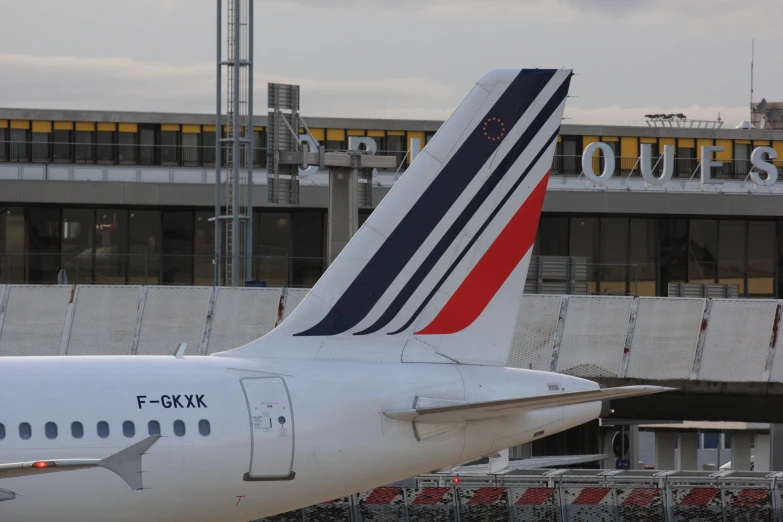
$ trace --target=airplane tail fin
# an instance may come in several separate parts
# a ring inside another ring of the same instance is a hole
[[[483,75],[291,315],[268,335],[246,346],[221,354],[231,356],[328,358],[414,362],[452,362],[501,366],[506,363],[528,268],[571,77],[571,70],[499,69]]]

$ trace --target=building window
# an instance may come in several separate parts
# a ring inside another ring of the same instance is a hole
[[[657,222],[656,218],[630,218],[630,243],[629,254],[631,290],[639,296],[658,296],[657,290],[658,270],[658,245]]]
[[[695,147],[682,147],[678,146],[676,149],[676,157],[675,162],[676,166],[674,174],[676,176],[689,178],[694,174],[697,164],[696,160]]]
[[[75,163],[93,163],[95,158],[94,147],[94,131],[78,130],[75,133]]]
[[[148,433],[150,436],[155,435],[161,435],[160,424],[158,421],[153,420],[148,422]]]
[[[174,166],[178,165],[178,140],[179,132],[176,131],[162,130],[160,134],[161,138],[160,143],[161,143],[160,152],[160,165]]]
[[[72,130],[57,129],[55,128],[52,133],[53,161],[56,163],[70,163],[72,160]]]
[[[6,432],[4,424],[0,423],[0,440],[4,440],[6,436]]]
[[[105,164],[113,164],[115,161],[114,157],[115,148],[114,139],[115,131],[103,131],[99,130],[97,133],[97,157],[98,163]]]
[[[269,286],[275,286],[279,287],[288,286],[290,282],[289,274],[291,245],[291,212],[256,212],[255,217],[253,248],[254,252],[254,269],[255,279],[265,282]]]
[[[717,449],[718,445],[719,437],[719,433],[715,433],[709,432],[711,433],[702,433],[702,449]]]
[[[210,424],[208,420],[202,419],[204,420],[200,420],[198,426],[200,435],[205,436],[203,437],[209,436],[211,432],[211,428]]]
[[[126,277],[128,227],[128,211],[123,209],[96,209],[96,220],[95,231],[94,282],[102,284],[125,284]]]
[[[186,432],[185,423],[181,420],[176,420],[173,424],[174,434],[179,437],[180,437],[184,436]]]
[[[312,287],[323,273],[324,261],[323,257],[324,247],[324,211],[298,211],[293,213],[292,244],[291,285],[299,287]]]
[[[733,172],[736,177],[743,177],[747,175],[752,167],[750,160],[751,148],[751,144],[734,143],[733,149]]]
[[[125,165],[132,165],[137,163],[137,151],[136,140],[137,132],[122,132],[118,132],[118,150],[119,154],[118,159],[118,163]]]
[[[194,280],[196,285],[204,285],[209,286],[214,285],[214,248],[215,226],[209,219],[214,216],[214,212],[195,212],[194,255]],[[259,226],[257,220],[255,227]]]
[[[124,421],[122,427],[124,436],[128,438],[131,438],[135,436],[135,426],[133,422],[131,421]]]
[[[63,208],[61,249],[62,253],[62,267],[66,272],[70,283],[93,283],[94,237],[96,228],[94,210],[90,209],[81,209]]]
[[[747,271],[747,297],[775,297],[775,273],[776,227],[773,221],[749,221],[748,226]]]
[[[105,438],[109,437],[110,433],[109,424],[104,421],[98,422],[96,427],[98,436],[105,439]]]
[[[80,439],[83,437],[84,431],[83,426],[81,422],[73,422],[71,425],[71,433],[72,437],[76,439]]]
[[[39,163],[47,163],[50,158],[50,133],[46,132],[32,132],[32,161]]]
[[[10,162],[28,162],[28,130],[24,129],[18,129],[12,128],[10,131]]]
[[[540,228],[540,235],[538,239],[539,245],[539,255],[546,256],[569,256],[569,236],[568,231],[569,221],[569,217],[543,215],[541,219]]]
[[[161,242],[161,212],[156,210],[143,210],[131,209],[130,213],[129,226],[129,253],[128,280],[133,284],[159,284]]]
[[[216,140],[215,131],[210,131],[204,130],[202,134],[202,144],[203,152],[202,150],[203,166],[215,166],[215,152]],[[265,147],[265,143],[260,146],[257,141],[255,147],[261,146]]]
[[[139,164],[144,165],[155,165],[157,161],[157,150],[155,146],[155,134],[156,132],[154,128],[145,128],[140,126],[139,133]]]
[[[255,130],[253,133],[253,157],[254,167],[262,168],[266,168],[266,132],[261,130]]]
[[[689,246],[688,281],[692,283],[710,284],[716,282],[718,243],[718,221],[712,220],[691,219],[689,229]]]
[[[182,148],[183,166],[196,166],[200,165],[200,133],[182,133]]]
[[[624,295],[628,293],[628,257],[629,235],[629,219],[620,217],[601,218],[600,244],[601,244],[599,275],[601,294]]]
[[[746,243],[747,233],[747,220],[720,220],[719,225],[718,254],[718,283],[729,285],[737,285],[740,297],[745,295],[745,260],[747,249]]]
[[[45,425],[45,435],[48,439],[53,440],[57,438],[58,434],[58,429],[56,423],[52,422],[47,422]]]
[[[19,437],[23,440],[29,440],[32,435],[31,424],[24,422],[19,424]]]
[[[587,281],[588,293],[593,294],[598,291],[599,263],[599,220],[595,217],[572,217],[570,223],[569,251],[571,256],[587,258],[588,267],[587,274]]]
[[[688,282],[688,219],[659,219],[660,233],[660,256],[661,292],[668,296],[668,283]]]
[[[162,283],[167,284],[181,284],[188,285],[193,284],[193,271],[194,233],[193,226],[194,214],[190,211],[162,211]]]

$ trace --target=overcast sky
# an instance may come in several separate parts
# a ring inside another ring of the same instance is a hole
[[[576,72],[566,110],[567,123],[644,124],[644,114],[651,112],[684,112],[688,117],[714,119],[719,112],[729,127],[748,117],[751,39],[756,38],[755,99],[783,100],[782,34],[783,0],[256,0],[256,114],[266,113],[266,83],[270,81],[300,84],[304,116],[325,116],[442,119],[447,117],[483,71],[498,67],[570,67]],[[215,0],[0,0],[0,106],[18,107],[214,113],[215,53]]]

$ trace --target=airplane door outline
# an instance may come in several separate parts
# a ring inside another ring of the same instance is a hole
[[[253,377],[240,379],[248,410],[251,448],[249,467],[243,478],[246,481],[292,480],[296,474],[293,470],[294,448],[294,416],[289,392],[283,377]]]

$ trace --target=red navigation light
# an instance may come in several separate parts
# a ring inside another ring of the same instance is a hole
[[[457,477],[455,476],[453,480],[454,485],[455,484],[459,483],[459,477]]]
[[[40,469],[49,467],[54,465],[54,463],[52,462],[42,461],[38,461],[33,463],[33,467],[38,468]]]

